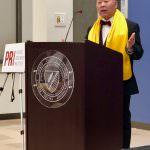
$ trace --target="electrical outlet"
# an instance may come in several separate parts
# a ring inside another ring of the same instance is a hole
[[[67,25],[65,24],[66,14],[64,13],[55,13],[55,26],[58,27],[65,27]]]

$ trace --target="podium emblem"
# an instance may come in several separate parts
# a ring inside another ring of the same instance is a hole
[[[39,56],[35,61],[32,67],[31,79],[32,89],[35,96],[38,101],[44,106],[50,108],[58,108],[66,104],[70,98],[72,94],[74,87],[74,74],[72,66],[70,62],[66,56],[58,51],[54,50],[50,50],[42,53]]]
[[[44,74],[45,77],[44,78],[47,84],[48,88],[51,93],[54,93],[56,90],[58,86],[59,82],[59,78],[60,74],[59,76],[59,71],[47,71],[49,70],[45,71],[45,76]]]

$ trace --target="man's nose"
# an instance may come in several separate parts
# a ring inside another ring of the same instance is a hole
[[[105,2],[102,2],[101,5],[101,7],[105,6]]]

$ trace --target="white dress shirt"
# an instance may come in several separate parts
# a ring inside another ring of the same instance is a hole
[[[104,24],[102,28],[102,32],[103,44],[104,44],[108,34],[111,28],[111,26],[105,25]],[[109,20],[105,20],[104,17],[102,20],[106,21],[110,21],[112,23],[113,18],[112,16]]]

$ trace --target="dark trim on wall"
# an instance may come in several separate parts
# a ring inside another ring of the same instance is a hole
[[[84,42],[85,40],[86,33],[89,26],[93,24],[93,23],[97,17],[96,7],[95,3],[96,5],[96,0],[74,0],[73,3],[73,10],[74,12],[78,10],[82,10],[83,11],[82,14],[78,14],[74,17],[73,24],[73,41],[76,42]]]
[[[121,7],[121,0],[118,0],[118,8],[120,11]]]
[[[0,120],[5,120],[16,119],[20,119],[20,113],[11,113],[9,114],[0,114]],[[23,116],[25,117],[25,112]]]
[[[18,42],[22,42],[22,0],[16,0],[16,40],[17,44]]]
[[[147,130],[150,130],[150,124],[138,122],[132,122],[132,127],[135,128]]]

